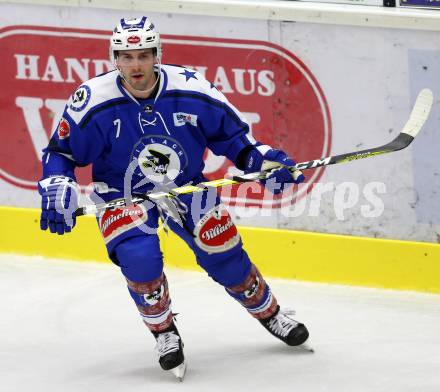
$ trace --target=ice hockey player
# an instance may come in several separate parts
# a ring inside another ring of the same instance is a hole
[[[162,51],[159,34],[147,17],[120,20],[113,32],[110,42],[110,59],[116,69],[93,78],[79,86],[68,101],[58,126],[43,153],[43,176],[38,185],[42,201],[41,228],[60,235],[71,231],[76,222],[73,212],[78,206],[78,189],[74,168],[91,164],[94,183],[105,184],[106,192],[97,193],[102,200],[108,201],[162,187],[196,184],[206,180],[202,174],[205,147],[230,159],[238,168],[247,172],[259,172],[266,161],[279,163],[279,168],[271,173],[266,184],[274,194],[305,179],[299,171],[294,177],[285,167],[296,163],[283,152],[258,142],[250,136],[248,122],[215,86],[194,70],[179,66],[161,64]],[[305,326],[289,317],[279,306],[269,286],[243,249],[240,236],[227,211],[216,195],[210,202],[207,197],[199,203],[192,202],[195,195],[179,196],[179,206],[184,220],[183,225],[168,218],[167,225],[185,241],[195,254],[199,265],[273,335],[291,346],[301,345],[308,339],[308,331]],[[136,305],[145,324],[155,337],[160,366],[165,370],[171,370],[179,379],[183,379],[186,367],[183,346],[170,305],[170,296],[157,234],[159,216],[163,217],[164,211],[149,203],[108,210],[97,218],[110,259],[119,266],[127,282],[128,290]]]

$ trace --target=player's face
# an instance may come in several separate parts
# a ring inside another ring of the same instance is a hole
[[[130,86],[135,89],[141,91],[146,90],[154,85],[156,78],[153,67],[156,61],[156,57],[154,54],[153,49],[144,49],[120,51],[116,60],[117,66]]]

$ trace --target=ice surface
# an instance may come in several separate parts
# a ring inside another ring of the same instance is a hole
[[[188,369],[185,381],[181,383],[160,369],[153,349],[154,339],[140,320],[118,268],[109,264],[84,263],[9,255],[0,255],[0,391],[64,392],[199,391],[275,391],[312,392],[329,391],[346,392],[379,391],[396,392],[411,391],[440,392],[440,295],[435,295],[307,283],[273,279],[268,279],[282,306],[295,307],[298,318],[309,327],[314,354],[286,346],[271,336],[219,287],[204,274],[167,268],[174,311],[179,313],[178,323],[185,345]]]

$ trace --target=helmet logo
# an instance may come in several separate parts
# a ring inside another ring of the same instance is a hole
[[[134,35],[133,36],[129,36],[127,39],[127,42],[132,44],[136,44],[140,42],[141,40],[142,39],[138,36]]]

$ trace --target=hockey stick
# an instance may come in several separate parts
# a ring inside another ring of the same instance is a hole
[[[294,166],[287,168],[292,174],[299,170],[314,169],[320,167],[334,164],[345,163],[401,150],[409,146],[420,131],[429,116],[433,101],[433,95],[431,90],[424,88],[418,95],[408,121],[397,137],[389,143],[379,147],[352,152],[299,163]],[[180,195],[204,191],[215,188],[247,182],[260,180],[264,180],[270,172],[270,169],[265,171],[234,176],[230,179],[220,179],[211,181],[203,182],[197,185],[189,185],[174,188],[165,192],[154,192],[143,195],[138,195],[133,197],[129,200],[125,199],[120,199],[107,203],[95,205],[88,205],[77,209],[74,215],[79,216],[89,214],[98,214],[106,210],[141,203],[147,200],[157,203],[167,198],[173,198]]]
[[[422,128],[428,117],[433,103],[433,92],[426,88],[419,93],[409,118],[403,129],[395,139],[383,146],[332,156],[322,158],[300,163],[288,168],[291,173],[299,170],[314,169],[320,167],[334,164],[345,163],[401,150],[409,146]],[[265,173],[251,173],[246,175],[235,176],[232,178],[240,182],[253,181],[265,178]]]

